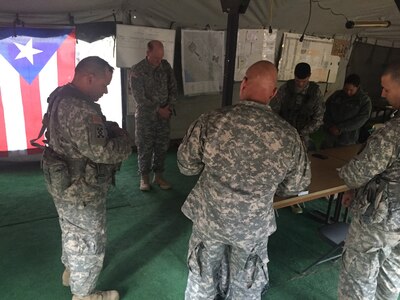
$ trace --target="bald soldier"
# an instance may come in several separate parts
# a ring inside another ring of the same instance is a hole
[[[342,265],[339,284],[339,299],[370,300],[374,299],[385,300],[397,300],[400,292],[400,133],[400,115],[398,111],[393,118],[385,123],[383,127],[377,130],[368,138],[365,149],[340,170],[340,176],[351,190],[345,193],[342,199],[346,206],[350,205],[353,215],[342,258]],[[400,64],[395,64],[386,68],[381,78],[382,96],[396,109],[400,109]]]
[[[164,48],[162,43],[157,40],[153,40],[148,43],[147,48],[146,58],[141,61],[132,67],[131,76],[131,86],[136,104],[135,117],[135,139],[138,155],[138,163],[140,179],[140,190],[147,191],[151,190],[150,179],[150,172],[154,172],[153,183],[157,185],[163,190],[167,190],[171,188],[171,184],[165,180],[163,176],[164,168],[164,163],[169,145],[170,131],[170,119],[176,99],[177,95],[176,81],[174,75],[173,70],[167,60],[163,59],[164,55]]]
[[[310,182],[310,168],[305,148],[296,130],[271,110],[268,104],[276,92],[277,71],[274,65],[267,61],[259,61],[248,69],[240,87],[240,101],[237,105],[223,108],[200,116],[190,127],[179,148],[177,156],[179,169],[185,175],[200,175],[199,180],[187,198],[182,208],[183,213],[194,223],[189,244],[188,258],[189,274],[185,295],[185,299],[214,299],[219,292],[217,287],[222,285],[218,276],[223,259],[228,265],[227,288],[220,292],[220,296],[229,299],[261,299],[261,295],[268,283],[267,265],[268,261],[267,248],[268,238],[276,229],[276,225],[273,207],[273,198],[275,193],[284,196],[293,195],[307,188]]]

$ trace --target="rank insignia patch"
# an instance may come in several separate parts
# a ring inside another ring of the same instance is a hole
[[[104,139],[106,138],[105,129],[103,126],[96,126],[96,138],[100,139]]]

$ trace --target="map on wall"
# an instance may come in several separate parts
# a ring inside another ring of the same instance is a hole
[[[213,31],[209,30],[205,31],[197,30],[182,30],[182,38],[181,42],[182,52],[182,71],[184,94],[187,95],[194,95],[219,92],[222,90],[223,80],[224,54],[224,44],[225,40],[224,35],[224,31]]]
[[[273,30],[271,34],[267,29],[242,29],[238,30],[237,45],[234,81],[241,81],[244,76],[247,69],[254,63],[260,60],[268,60],[275,64],[275,46],[276,42],[277,30]]]
[[[279,65],[278,80],[288,80],[294,78],[294,70],[297,63],[302,62],[308,63],[311,67],[311,75],[310,80],[317,82],[325,82],[334,83],[336,80],[340,57],[332,55],[331,56],[334,39],[325,39],[309,36],[305,36],[303,42],[298,41],[302,35],[291,33],[284,33],[281,58],[280,57]]]
[[[146,57],[147,43],[151,40],[160,40],[164,46],[164,57],[173,67],[174,58],[175,30],[154,28],[152,27],[147,27],[117,24],[116,36],[116,48],[117,66],[121,68],[130,68]]]

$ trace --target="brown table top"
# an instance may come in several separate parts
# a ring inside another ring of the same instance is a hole
[[[339,159],[341,159],[347,162],[348,161],[355,156],[356,156],[359,151],[362,147],[362,144],[354,144],[356,145],[352,145],[335,148],[328,149],[324,149],[317,152],[318,153]]]
[[[310,152],[308,155],[310,160],[312,177],[308,191],[309,193],[305,195],[281,199],[280,197],[274,197],[274,208],[276,209],[290,206],[295,204],[309,201],[345,191],[349,189],[338,175],[338,171],[337,169],[343,166],[354,156],[355,156],[361,147],[361,145],[352,145],[349,146],[331,149],[327,149],[316,152]],[[323,158],[316,157],[315,154],[322,154]]]

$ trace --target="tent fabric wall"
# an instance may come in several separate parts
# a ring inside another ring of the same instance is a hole
[[[379,102],[381,93],[380,77],[384,69],[389,63],[400,62],[400,49],[385,47],[377,45],[373,45],[361,42],[356,42],[353,47],[353,49],[347,68],[347,74],[356,73],[360,75],[362,86],[369,94],[373,102]]]
[[[219,0],[95,0],[88,1],[74,0],[67,1],[60,0],[20,0],[16,1],[2,1],[2,9],[0,15],[0,22],[9,25],[13,24],[17,13],[20,20],[28,25],[37,24],[71,24],[70,14],[76,24],[107,21],[115,21],[130,24],[163,28],[179,27],[184,28],[204,29],[207,25],[216,30],[225,29],[227,21],[227,14],[222,12],[222,8]],[[266,28],[270,25],[274,28],[298,33],[302,33],[307,22],[310,2],[312,6],[310,23],[306,31],[308,35],[322,36],[355,35],[394,42],[400,47],[400,14],[394,0],[352,0],[351,2],[339,0],[251,0],[246,13],[240,17],[239,27],[244,28]],[[391,28],[375,29],[345,29],[346,20],[390,20],[392,24]]]

